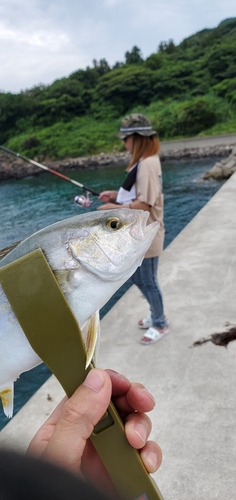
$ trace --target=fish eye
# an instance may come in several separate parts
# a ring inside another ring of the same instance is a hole
[[[106,221],[106,227],[111,230],[113,230],[115,231],[120,229],[123,225],[122,221],[117,217],[109,217]]]

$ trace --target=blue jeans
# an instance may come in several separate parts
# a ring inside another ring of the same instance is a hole
[[[157,278],[157,274],[159,257],[155,257],[151,258],[144,258],[142,264],[137,269],[131,278],[132,283],[136,285],[149,303],[152,321],[152,325],[156,327],[161,329],[166,326],[166,322],[164,314],[162,294],[158,284]]]

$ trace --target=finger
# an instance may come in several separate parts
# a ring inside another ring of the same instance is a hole
[[[159,468],[162,462],[162,453],[161,449],[157,443],[153,441],[148,441],[141,451],[140,452],[140,456],[146,469],[149,473],[153,473],[157,471]]]
[[[126,415],[133,411],[144,412],[152,411],[155,406],[155,401],[153,397],[149,391],[141,384],[136,383],[132,383],[126,393],[122,395],[114,397],[113,400],[115,405],[119,411],[122,416]]]
[[[113,370],[108,369],[106,370],[109,375],[111,379],[112,385],[112,398],[115,405],[122,415],[127,414],[135,410],[139,412],[147,412],[153,410],[156,404],[154,399],[152,395],[142,384],[138,383],[132,383],[124,376]]]
[[[109,376],[104,370],[98,369],[94,369],[89,372],[84,382],[75,392],[72,397],[65,402],[61,409],[61,413],[52,435],[43,454],[44,457],[72,470],[78,471],[81,463],[81,458],[87,441],[94,427],[104,414],[109,404],[111,395],[111,382]]]
[[[125,422],[125,430],[127,439],[133,448],[138,449],[143,448],[146,444],[152,428],[151,421],[149,417],[145,414],[136,412],[131,414],[127,418]]]
[[[150,393],[146,387],[139,383],[132,383],[126,396],[127,400],[127,403],[133,408],[140,412],[147,412],[152,410],[155,406],[155,400],[151,393]]]
[[[115,398],[126,395],[131,385],[131,382],[123,375],[113,370],[109,369],[106,370],[111,380],[112,386],[112,397]]]

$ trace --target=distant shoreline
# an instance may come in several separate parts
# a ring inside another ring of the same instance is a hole
[[[172,141],[163,141],[161,144],[160,158],[161,162],[178,160],[212,158],[224,158],[230,155],[234,146],[236,145],[236,134],[230,134],[226,135],[195,138]],[[34,158],[35,160],[59,172],[71,170],[72,171],[85,169],[92,170],[104,167],[111,167],[115,165],[127,165],[129,158],[129,154],[125,152],[119,153],[113,152],[111,153],[102,153],[88,157],[71,158],[67,158],[63,160],[53,162],[49,160],[42,162],[38,159]],[[33,166],[28,162],[22,160],[0,151],[0,181],[21,179],[30,176],[37,176],[45,171],[37,167]]]

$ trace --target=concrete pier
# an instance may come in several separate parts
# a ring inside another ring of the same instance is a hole
[[[235,500],[236,494],[236,401],[235,388],[236,366],[236,341],[230,342],[227,348],[208,342],[192,348],[194,341],[226,330],[226,321],[236,326],[236,174],[234,174],[166,249],[160,258],[159,279],[163,293],[166,313],[170,321],[170,335],[150,347],[138,343],[142,333],[137,327],[137,320],[148,314],[148,307],[137,288],[131,287],[128,291],[102,320],[101,345],[98,366],[116,369],[133,380],[142,382],[154,395],[157,404],[151,415],[153,424],[152,439],[157,440],[163,449],[163,464],[154,477],[163,495],[165,500]],[[32,436],[64,394],[55,378],[51,377],[2,431],[0,435],[0,445],[6,445],[25,450]]]

